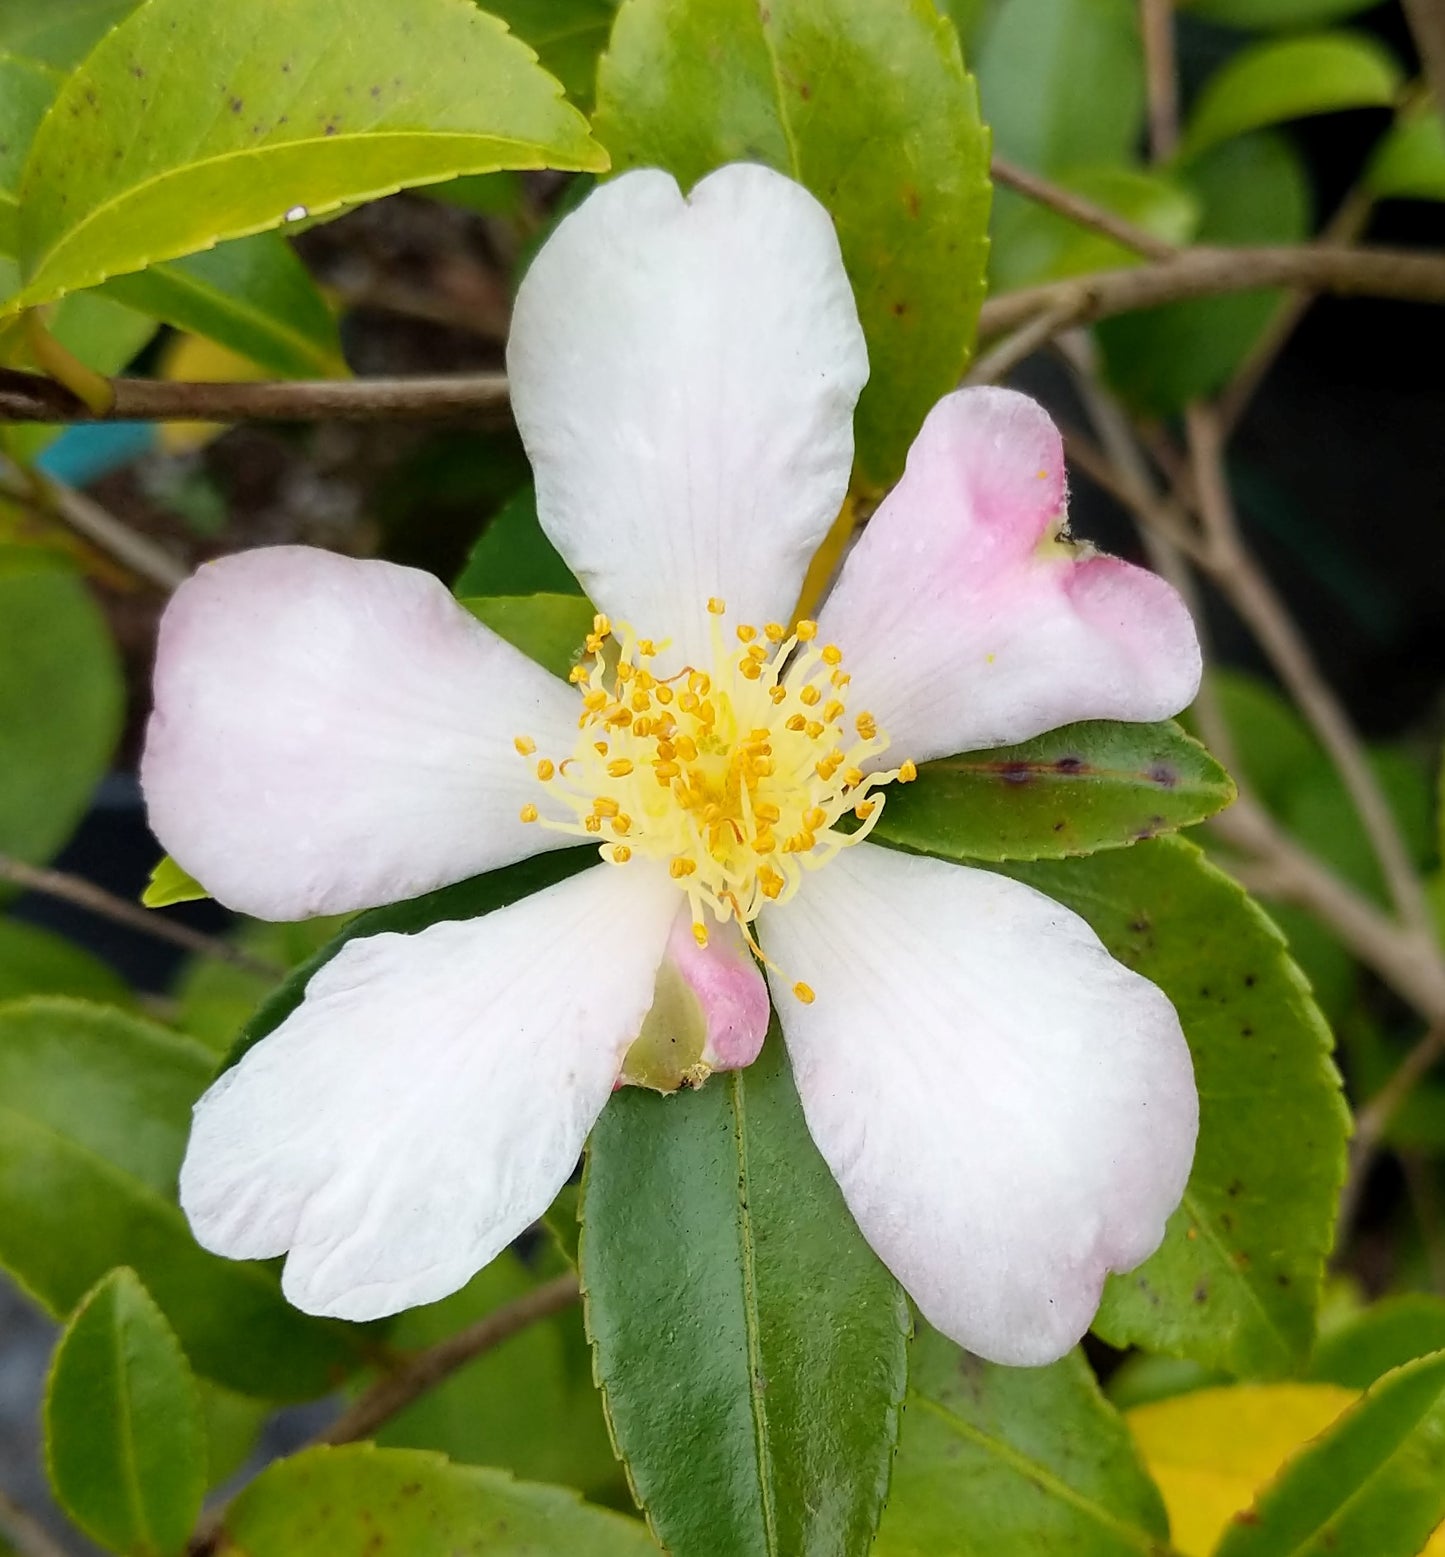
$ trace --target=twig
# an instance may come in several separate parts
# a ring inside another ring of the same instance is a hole
[[[1177,148],[1179,132],[1178,87],[1172,0],[1141,0],[1141,24],[1146,70],[1150,151],[1151,161],[1157,164],[1168,161]]]
[[[1002,340],[974,362],[962,381],[966,385],[994,384],[1003,380],[1016,367],[1049,341],[1071,322],[1060,309],[1042,314]]]
[[[1393,1119],[1410,1094],[1445,1051],[1445,1024],[1436,1023],[1413,1047],[1388,1080],[1356,1114],[1350,1150],[1349,1168],[1338,1211],[1338,1225],[1342,1234],[1352,1224],[1362,1192],[1382,1140]]]
[[[1276,311],[1265,330],[1220,398],[1219,412],[1226,439],[1232,433],[1250,402],[1319,293],[1309,289],[1295,289]],[[1364,233],[1374,208],[1374,196],[1362,186],[1349,193],[1322,232],[1320,241],[1333,245],[1351,245]]]
[[[1186,416],[1199,511],[1205,530],[1207,567],[1269,658],[1284,685],[1321,740],[1342,779],[1378,859],[1390,895],[1408,932],[1433,939],[1433,918],[1419,878],[1388,803],[1343,706],[1315,664],[1308,645],[1272,585],[1240,537],[1224,471],[1222,429],[1215,410],[1195,404]]]
[[[1160,260],[1172,258],[1180,251],[1176,247],[1105,207],[1001,158],[994,157],[991,166],[992,177],[997,182],[1054,211],[1077,225],[1087,228],[1147,257]]]
[[[135,574],[170,592],[185,579],[188,570],[152,541],[130,529],[91,497],[33,470],[7,469],[5,462],[0,462],[0,494],[23,506],[56,519]]]
[[[65,1550],[55,1541],[33,1515],[8,1494],[0,1489],[0,1529],[7,1533],[21,1557],[67,1557]]]
[[[1445,114],[1445,7],[1437,0],[1403,0],[1403,8],[1427,78],[1430,84],[1437,113]]]
[[[127,378],[114,379],[115,404],[107,416],[98,417],[59,384],[36,374],[0,369],[0,419],[54,423],[99,420],[188,421],[232,422],[249,419],[291,421],[431,418],[504,411],[508,406],[506,376],[496,373],[416,378],[230,383],[177,382]]]
[[[73,904],[112,921],[177,946],[189,952],[223,962],[271,980],[282,978],[287,970],[216,937],[212,937],[113,894],[84,879],[52,869],[33,866],[0,853],[0,880]]]
[[[1445,257],[1387,248],[1334,245],[1302,245],[1271,248],[1191,248],[1159,263],[1107,271],[1002,294],[985,302],[980,321],[980,335],[989,339],[1012,331],[1042,312],[1072,309],[1071,317],[1083,323],[1167,303],[1261,287],[1298,285],[1324,292],[1445,303]]]
[[[398,1369],[383,1376],[313,1441],[319,1444],[341,1444],[371,1437],[379,1427],[466,1364],[532,1324],[571,1305],[579,1298],[578,1277],[570,1272],[536,1288],[411,1358]]]

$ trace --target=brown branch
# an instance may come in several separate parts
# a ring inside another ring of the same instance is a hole
[[[1176,247],[1105,207],[1001,158],[994,157],[990,166],[994,181],[1057,213],[1077,225],[1090,229],[1148,258],[1163,260],[1171,258],[1179,252]]]
[[[1424,69],[1425,76],[1430,84],[1437,112],[1445,114],[1445,9],[1440,0],[1403,0],[1403,8]]]
[[[65,1549],[55,1541],[32,1514],[4,1491],[0,1489],[0,1530],[9,1536],[19,1557],[67,1557]]]
[[[1333,245],[1304,245],[1274,248],[1191,248],[1159,263],[1108,271],[1002,294],[985,302],[980,321],[980,335],[988,339],[1013,331],[1043,311],[1061,310],[1074,322],[1083,323],[1179,301],[1265,287],[1298,285],[1329,293],[1445,303],[1445,256],[1382,248]]]
[[[233,383],[175,382],[124,378],[112,380],[116,401],[107,416],[98,416],[60,385],[40,375],[0,369],[0,420],[57,423],[100,420],[231,422],[250,419],[286,421],[408,419],[505,412],[508,404],[506,378],[498,373],[415,378]]]
[[[1192,405],[1186,416],[1199,511],[1204,527],[1207,568],[1265,652],[1291,696],[1316,732],[1338,771],[1378,859],[1392,899],[1406,928],[1415,934],[1433,934],[1433,918],[1420,881],[1392,811],[1344,707],[1317,667],[1309,646],[1270,581],[1240,537],[1223,465],[1223,432],[1215,410]]]
[[[1141,28],[1146,66],[1150,159],[1156,164],[1168,161],[1177,149],[1179,134],[1178,80],[1174,33],[1173,0],[1140,0]]]
[[[999,383],[1018,365],[1058,335],[1071,321],[1062,312],[1046,312],[1025,324],[977,358],[962,380],[963,385],[983,385]]]
[[[371,1437],[379,1427],[472,1360],[536,1322],[566,1308],[579,1298],[578,1276],[570,1272],[536,1288],[422,1352],[378,1380],[313,1441],[319,1444],[341,1444]]]
[[[205,934],[113,894],[84,879],[52,869],[33,866],[0,853],[0,879],[25,889],[67,902],[119,924],[170,943],[196,955],[206,956],[268,979],[280,979],[287,969],[252,955],[225,941]]]

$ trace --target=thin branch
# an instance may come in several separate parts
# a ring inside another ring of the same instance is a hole
[[[1046,344],[1071,322],[1061,310],[1042,314],[999,342],[975,361],[961,382],[966,385],[982,385],[1000,383],[1016,367]]]
[[[93,499],[76,489],[53,480],[39,471],[7,468],[7,462],[0,461],[0,495],[22,506],[58,521],[134,573],[169,593],[185,579],[188,570],[148,538],[133,531]]]
[[[994,157],[990,166],[994,181],[1057,213],[1075,224],[1096,232],[1148,258],[1162,260],[1174,257],[1179,251],[1176,247],[1105,207],[1001,158]]]
[[[1403,7],[1426,77],[1430,84],[1437,113],[1445,114],[1445,9],[1440,0],[1403,0]]]
[[[219,938],[209,936],[109,892],[84,879],[52,869],[33,866],[0,853],[0,880],[74,905],[129,928],[170,943],[196,955],[206,956],[268,979],[284,978],[286,968],[255,956]]]
[[[230,383],[178,382],[123,378],[112,380],[116,403],[106,416],[98,417],[60,385],[38,374],[0,369],[0,420],[58,423],[99,420],[235,422],[250,419],[289,421],[331,420],[422,419],[507,411],[507,379],[499,373],[413,378]]]
[[[1356,1114],[1350,1149],[1349,1168],[1338,1211],[1338,1225],[1342,1234],[1353,1222],[1360,1197],[1386,1131],[1403,1104],[1445,1051],[1445,1024],[1438,1023],[1431,1027],[1409,1052],[1388,1080]]]
[[[1445,303],[1445,257],[1396,249],[1334,245],[1303,245],[1290,247],[1232,248],[1195,247],[1159,263],[1101,272],[1003,294],[985,302],[980,321],[980,336],[991,338],[1011,332],[1042,312],[1071,309],[1071,318],[1082,323],[1183,300],[1272,286],[1303,286],[1324,292]]]
[[[1141,29],[1145,54],[1150,151],[1151,161],[1157,164],[1167,162],[1177,149],[1179,134],[1178,78],[1175,45],[1173,0],[1141,0]]]
[[[1388,802],[1343,705],[1316,666],[1310,648],[1271,583],[1241,539],[1224,471],[1222,430],[1216,411],[1196,404],[1186,414],[1200,516],[1204,526],[1209,570],[1271,661],[1289,693],[1319,737],[1341,777],[1379,861],[1391,897],[1408,931],[1433,937],[1433,918],[1421,883]]]
[[[1318,295],[1316,290],[1295,288],[1281,304],[1220,399],[1220,417],[1227,438],[1236,426],[1259,388]],[[1348,194],[1322,232],[1321,241],[1328,245],[1352,245],[1363,235],[1374,209],[1374,196],[1361,185]]]
[[[370,1437],[386,1422],[472,1360],[536,1322],[568,1307],[580,1297],[577,1275],[569,1273],[536,1288],[418,1354],[394,1371],[386,1374],[352,1404],[334,1423],[313,1441],[320,1444],[342,1444]]]
[[[21,1557],[68,1557],[64,1548],[55,1541],[32,1514],[8,1494],[0,1489],[0,1531],[7,1533]]]

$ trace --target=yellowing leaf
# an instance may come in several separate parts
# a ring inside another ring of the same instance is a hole
[[[1208,1557],[1238,1514],[1251,1508],[1257,1493],[1272,1480],[1293,1454],[1323,1431],[1359,1398],[1359,1392],[1327,1384],[1236,1385],[1202,1390],[1137,1407],[1125,1415],[1146,1464],[1163,1495],[1170,1520],[1174,1546],[1183,1557]],[[1445,1531],[1436,1531],[1423,1557],[1445,1557]]]

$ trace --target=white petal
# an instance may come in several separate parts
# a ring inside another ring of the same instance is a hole
[[[482,919],[438,924],[413,936],[389,934],[352,941],[313,978],[301,1007],[211,1088],[199,1102],[181,1178],[181,1201],[201,1244],[232,1258],[266,1258],[290,1250],[282,1284],[290,1301],[308,1312],[352,1319],[374,1318],[441,1298],[461,1286],[544,1211],[573,1170],[585,1138],[615,1083],[622,1054],[643,1021],[676,904],[676,890],[659,870],[600,865]]]
[[[1131,1269],[1155,1250],[1187,1181],[1197,1129],[1197,1102],[1189,1053],[1172,1005],[1154,985],[1115,962],[1081,918],[1032,889],[998,875],[860,844],[818,873],[793,902],[763,920],[765,949],[784,971],[773,987],[807,1122],[866,1238],[936,1327],[973,1352],[1002,1363],[1041,1364],[1059,1357],[1076,1342],[1093,1318],[1107,1271]],[[788,992],[792,980],[808,982],[817,998],[805,1007]]]
[[[1181,711],[1197,692],[1201,663],[1195,628],[1180,596],[1158,576],[1118,559],[1050,542],[1067,502],[1061,437],[1042,406],[1009,389],[975,388],[952,393],[934,406],[909,454],[905,476],[871,519],[820,616],[820,634],[844,649],[851,707],[870,709],[892,740],[887,765],[1021,741],[1067,723],[1088,719],[1159,720]]]
[[[519,821],[520,808],[540,795],[529,764],[513,747],[514,736],[527,733],[545,747],[569,751],[576,738],[576,693],[475,621],[434,577],[412,569],[289,546],[254,550],[208,563],[173,595],[162,620],[141,778],[153,831],[178,862],[228,907],[273,920],[349,911],[402,899],[575,840]]]
[[[519,289],[507,354],[513,410],[535,470],[541,523],[599,608],[655,639],[672,638],[676,664],[710,658],[707,598],[723,597],[732,622],[785,620],[794,607],[805,568],[845,497],[852,458],[852,411],[867,374],[866,350],[833,226],[822,206],[799,185],[761,166],[737,164],[705,177],[684,201],[672,176],[652,169],[625,174],[592,194],[546,242]]]

